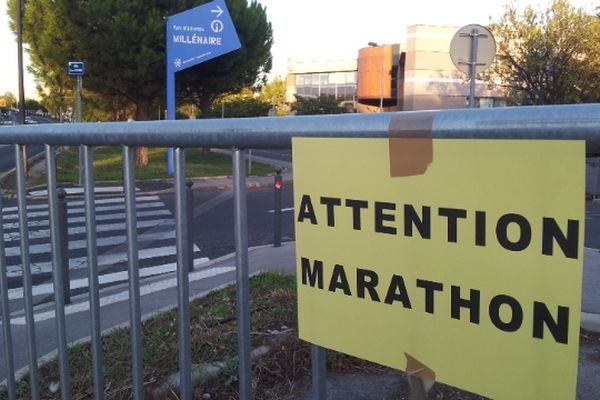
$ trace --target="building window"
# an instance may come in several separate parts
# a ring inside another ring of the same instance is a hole
[[[356,88],[356,72],[343,72],[314,73],[300,74],[296,75],[296,91],[297,95],[308,97],[316,97],[322,94],[332,95],[341,100],[354,100],[354,95]]]

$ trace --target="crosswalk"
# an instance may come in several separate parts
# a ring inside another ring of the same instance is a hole
[[[136,210],[138,234],[140,278],[154,277],[176,270],[175,220],[171,212],[157,195],[138,195],[136,199]],[[102,286],[126,282],[128,278],[128,266],[124,196],[96,199],[96,226],[99,281]],[[47,203],[28,204],[27,210],[28,220],[30,268],[34,285],[32,289],[35,300],[51,297],[54,291],[52,281],[52,257]],[[88,286],[87,273],[88,264],[84,204],[83,200],[70,200],[68,204],[68,239],[70,280],[70,288],[73,293],[85,292]],[[17,206],[3,207],[3,221],[7,276],[9,280],[9,300],[23,299],[21,254],[18,215]],[[194,264],[196,268],[209,259],[202,257],[199,247],[194,244]]]

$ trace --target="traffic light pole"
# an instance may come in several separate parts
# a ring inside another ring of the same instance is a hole
[[[282,227],[282,188],[283,182],[282,180],[281,169],[277,169],[274,179],[274,241],[273,243],[274,247],[281,247]]]

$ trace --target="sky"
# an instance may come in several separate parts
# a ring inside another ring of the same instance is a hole
[[[267,9],[267,16],[273,27],[274,45],[272,49],[273,59],[272,76],[285,76],[288,58],[297,58],[303,60],[336,60],[357,58],[358,49],[367,46],[367,42],[376,42],[380,44],[399,43],[404,41],[407,26],[420,24],[451,26],[459,27],[469,24],[487,25],[490,21],[498,20],[503,12],[503,7],[511,0],[422,0],[412,1],[386,0],[258,0]],[[2,52],[2,61],[0,65],[0,95],[8,91],[17,95],[18,80],[16,39],[8,27],[8,18],[6,14],[6,0],[0,0],[0,48]],[[521,0],[516,3],[519,7],[529,5],[542,9],[546,8],[551,0]],[[24,85],[26,98],[35,97],[35,86],[31,77],[26,73]],[[571,4],[592,11],[600,1],[580,0],[571,0]],[[28,64],[28,57],[25,51],[24,62]]]

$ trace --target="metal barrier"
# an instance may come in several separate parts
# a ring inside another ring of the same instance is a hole
[[[387,138],[390,133],[390,121],[401,113],[380,113],[375,114],[241,119],[169,121],[84,124],[57,124],[4,127],[0,128],[0,143],[15,144],[16,171],[26,325],[28,337],[30,392],[31,399],[40,399],[30,263],[23,145],[45,144],[49,213],[53,259],[53,275],[61,398],[70,399],[68,353],[65,326],[65,298],[63,270],[65,236],[60,231],[56,173],[55,147],[59,145],[82,145],[83,151],[86,234],[91,324],[94,399],[103,399],[104,387],[102,371],[100,312],[94,196],[93,145],[121,145],[123,150],[124,188],[126,208],[133,385],[133,399],[143,398],[143,379],[140,298],[136,220],[134,146],[175,146],[175,177],[178,307],[178,344],[181,398],[192,399],[190,341],[189,288],[188,274],[191,268],[188,197],[185,148],[198,147],[233,148],[235,235],[240,399],[252,398],[251,378],[248,255],[244,148],[291,148],[291,137],[360,137]],[[586,140],[588,153],[600,153],[600,104],[587,105],[530,107],[494,109],[427,111],[401,114],[431,120],[431,137],[438,138]],[[7,385],[10,400],[16,398],[15,368],[14,368],[4,242],[0,240],[0,292],[5,359],[8,372]],[[315,398],[325,399],[325,350],[313,345],[313,378]],[[0,236],[4,232],[0,223]]]

